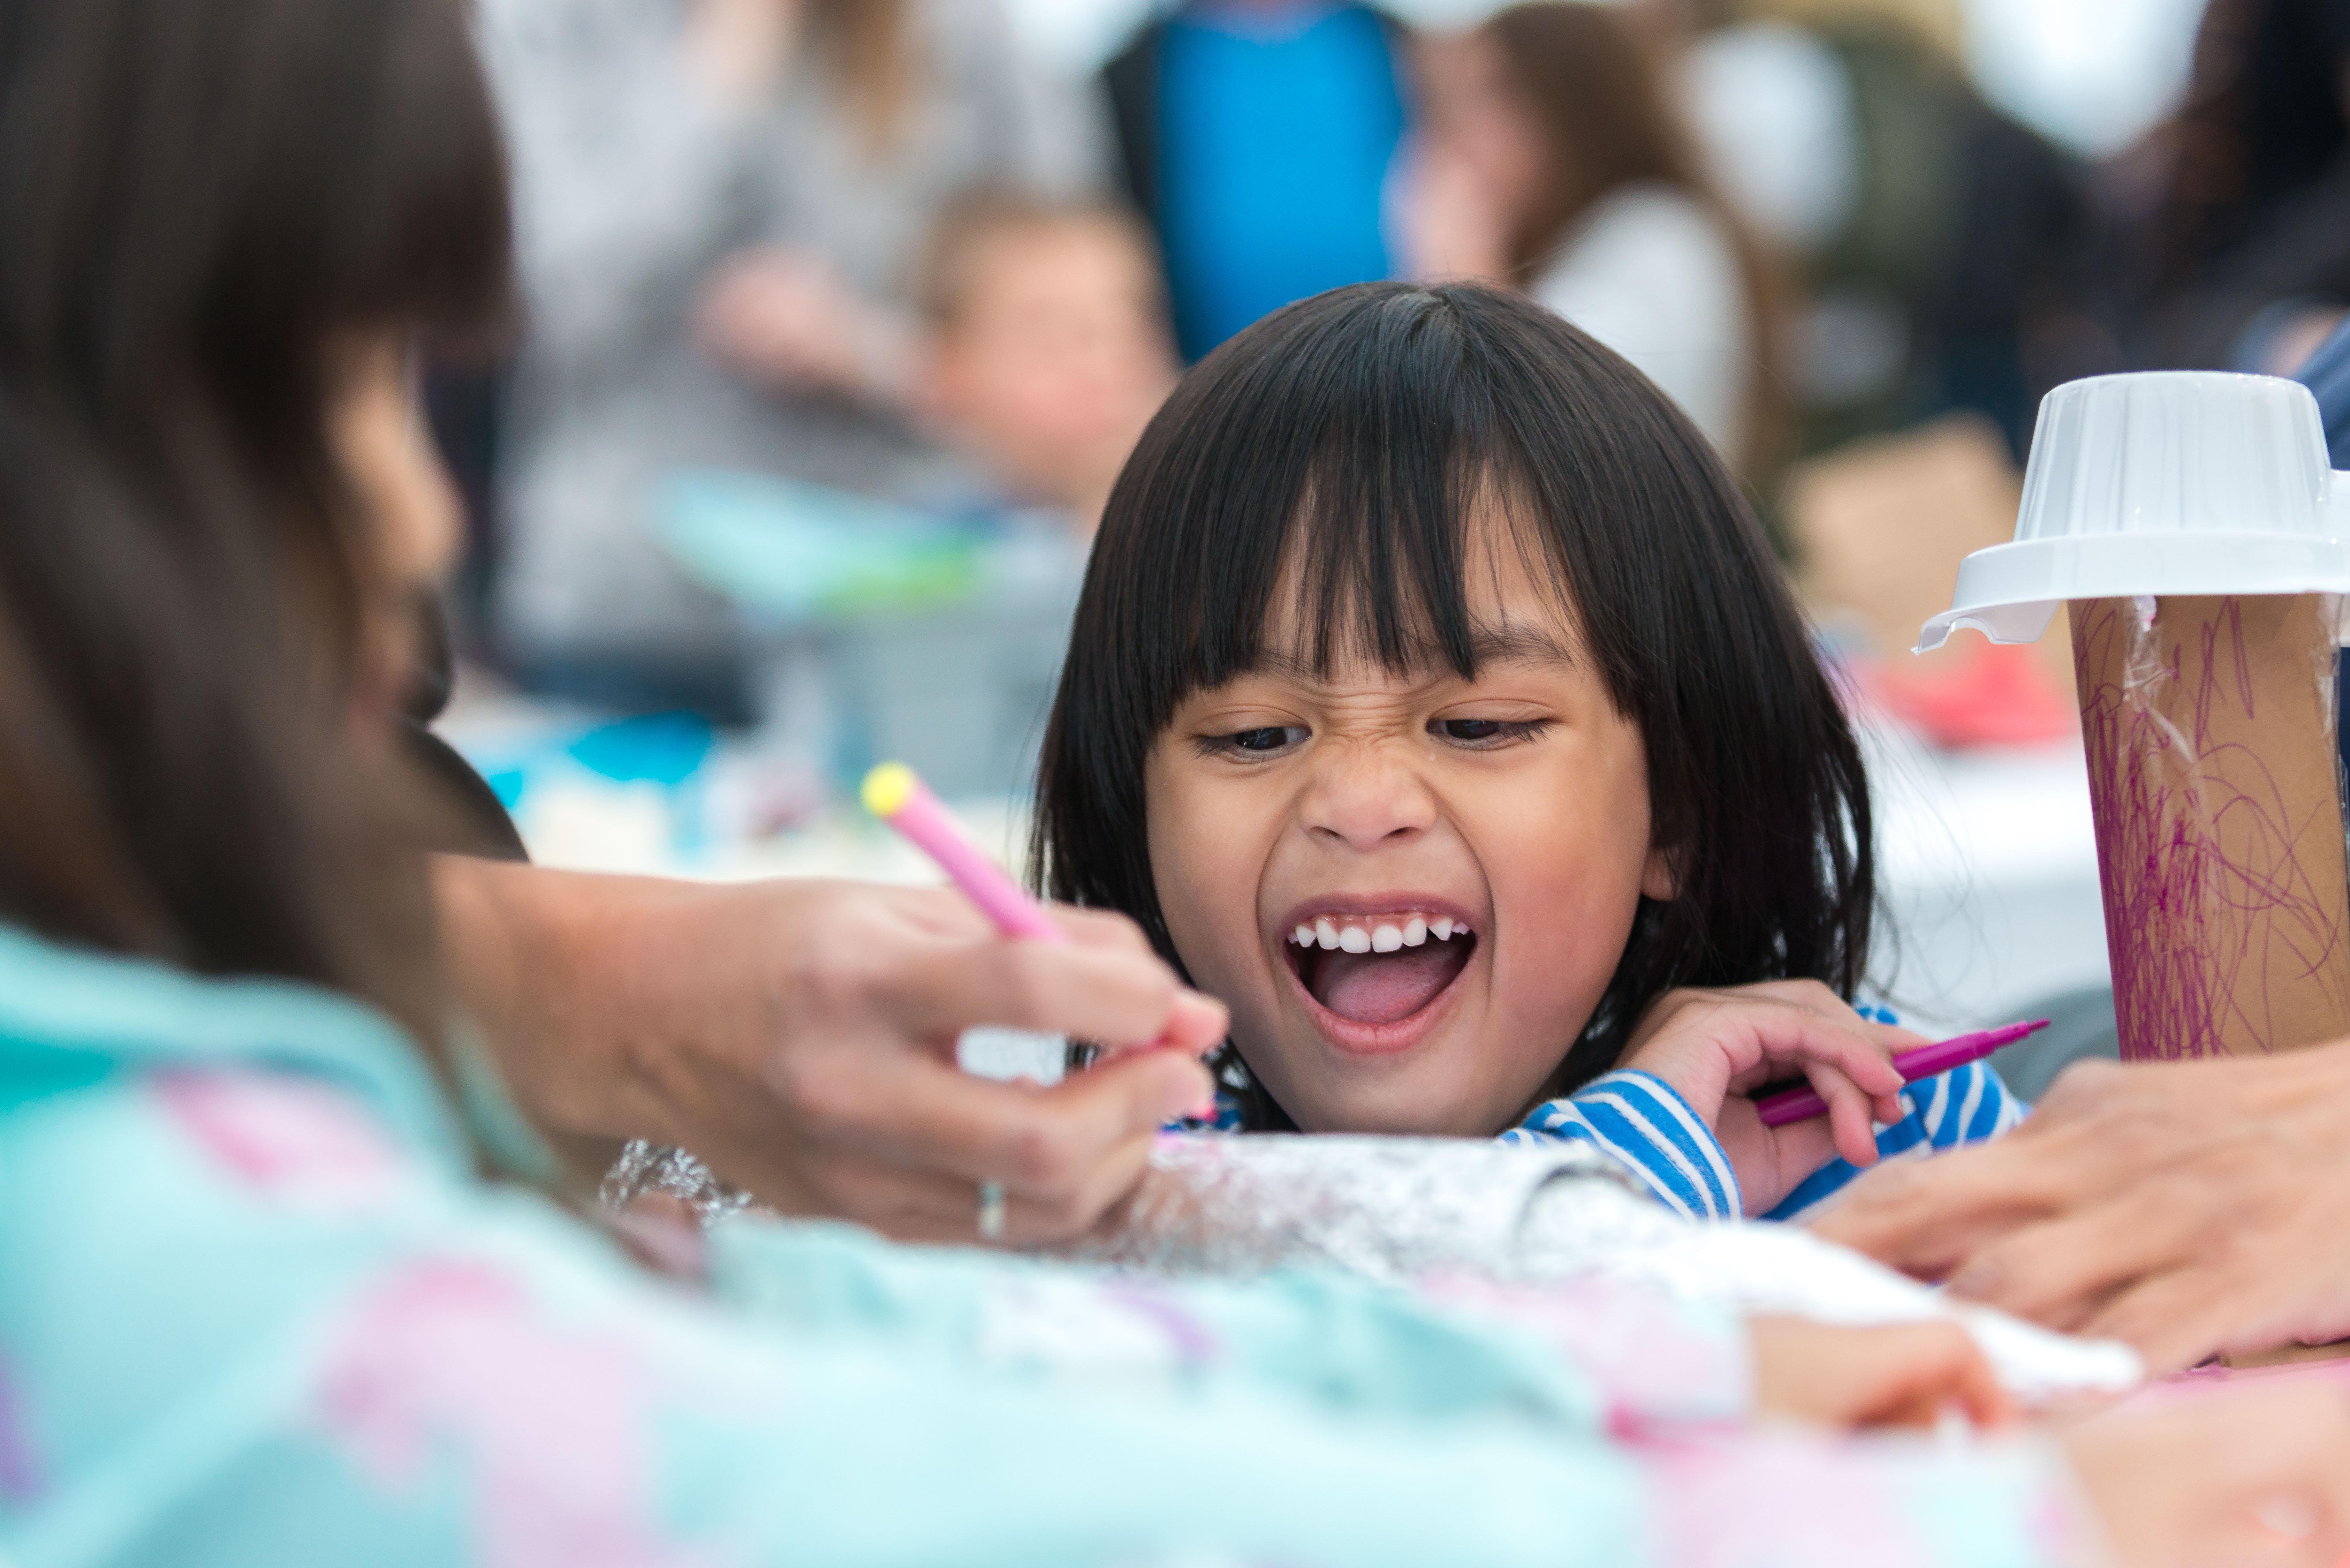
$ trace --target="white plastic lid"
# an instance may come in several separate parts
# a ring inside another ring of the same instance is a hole
[[[1960,565],[1951,608],[1924,623],[1918,652],[1939,649],[1956,628],[1971,627],[1998,643],[2029,643],[2042,636],[2057,605],[2070,599],[2169,595],[2350,593],[2350,473],[2332,470],[2315,399],[2305,386],[2278,378],[2212,372],[2146,372],[2078,379],[2050,391],[2040,407],[2013,543],[1976,551]]]

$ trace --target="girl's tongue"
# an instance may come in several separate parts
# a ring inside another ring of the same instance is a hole
[[[1431,1002],[1455,979],[1465,966],[1472,940],[1465,933],[1449,941],[1431,941],[1386,953],[1314,950],[1301,955],[1302,980],[1317,1001],[1331,1012],[1357,1023],[1386,1024],[1407,1019]]]

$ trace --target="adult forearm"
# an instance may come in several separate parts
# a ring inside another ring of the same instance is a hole
[[[658,1036],[661,1003],[641,979],[643,966],[660,964],[661,922],[645,918],[665,885],[645,879],[589,876],[458,857],[442,857],[432,866],[445,962],[473,1022],[478,1026],[523,1108],[544,1127],[557,1134],[619,1137],[664,1135],[673,1130],[646,1068],[647,1049]]]

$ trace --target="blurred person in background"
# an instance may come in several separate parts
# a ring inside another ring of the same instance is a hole
[[[2137,357],[2151,368],[2214,368],[2291,375],[2340,318],[2350,301],[2350,0],[2210,0],[2199,31],[2188,100],[2172,122],[2154,137],[2154,152],[2169,166],[2147,253],[2155,259]]]
[[[1046,509],[1076,537],[1089,539],[1118,475],[1141,431],[1174,385],[1178,367],[1157,254],[1148,233],[1129,214],[1104,204],[983,195],[951,208],[932,239],[920,293],[928,327],[919,402],[945,441],[987,471],[1007,505]]]
[[[504,555],[498,601],[504,649],[529,685],[623,708],[691,707],[724,720],[745,717],[738,637],[728,609],[671,566],[654,540],[654,485],[666,472],[694,465],[756,469],[890,497],[938,487],[950,462],[909,420],[920,333],[913,296],[922,245],[945,207],[972,189],[1076,192],[1097,179],[1100,140],[1076,96],[1055,90],[1015,49],[998,0],[484,0],[481,30],[514,150],[528,337],[516,370],[501,481]]]
[[[1407,123],[1400,25],[1374,7],[1333,0],[1190,0],[1141,31],[1105,70],[1127,192],[1154,228],[1162,250],[1180,351],[1193,360],[1271,310],[1329,288],[1387,277],[1395,269],[1383,216],[1384,190]]]
[[[1954,0],[1735,0],[1696,7],[1705,26],[1686,59],[1686,96],[1709,159],[1732,201],[1783,248],[1802,299],[1787,337],[1786,382],[1797,410],[1797,447],[1811,453],[1961,410],[1987,420],[2020,463],[2041,394],[2060,381],[2120,368],[2117,339],[2089,274],[2100,230],[2082,168],[2043,137],[1987,104],[1965,75],[1962,15]],[[1804,149],[1800,164],[1772,158],[1772,139],[1789,134]]]
[[[1513,283],[1630,360],[1679,405],[1725,457],[1751,475],[1762,471],[1776,431],[1776,296],[1766,259],[1713,189],[1648,41],[1619,9],[1593,4],[1532,4],[1510,7],[1463,38],[1430,42],[1425,54],[1427,132],[1405,202],[1416,269],[1429,276],[1478,276]]]

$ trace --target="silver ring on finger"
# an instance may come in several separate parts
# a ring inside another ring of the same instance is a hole
[[[981,1239],[991,1243],[1002,1241],[1005,1233],[1008,1206],[1004,1188],[1001,1182],[990,1180],[978,1184],[977,1231]]]

